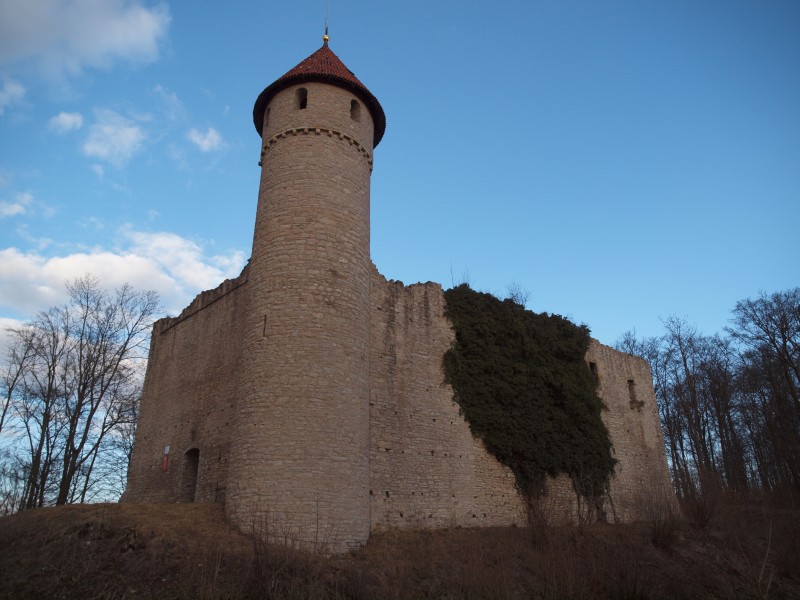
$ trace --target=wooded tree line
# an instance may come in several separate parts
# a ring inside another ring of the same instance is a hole
[[[112,292],[104,291],[97,279],[87,275],[67,285],[69,301],[40,313],[29,324],[11,331],[11,347],[2,365],[0,387],[3,402],[0,414],[0,515],[28,508],[105,499],[114,500],[123,491],[138,413],[138,405],[151,326],[159,304],[156,292],[138,292],[126,285]]]
[[[637,339],[635,333],[627,332],[615,345],[617,349],[644,357],[651,367],[665,444],[674,484],[679,497],[692,498],[708,490],[800,492],[800,287],[741,301],[733,308],[730,324],[722,335],[703,335],[685,320],[672,317],[665,321],[665,332],[661,337]]]

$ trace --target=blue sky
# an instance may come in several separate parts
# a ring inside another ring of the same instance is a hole
[[[659,335],[662,317],[685,316],[707,334],[722,330],[736,300],[800,285],[800,4],[794,0],[488,1],[394,2],[331,0],[331,47],[380,100],[388,117],[386,135],[376,150],[372,184],[372,256],[382,274],[407,283],[435,280],[447,287],[466,279],[475,288],[503,295],[512,283],[529,292],[528,308],[562,314],[589,325],[595,337],[608,344],[633,327],[642,335]],[[195,294],[237,274],[249,256],[259,178],[259,140],[252,122],[252,106],[260,90],[321,46],[326,0],[212,3],[117,0],[0,0],[0,326],[14,324],[63,299],[63,282],[91,271],[110,287],[126,282],[160,292],[166,311],[175,315]]]

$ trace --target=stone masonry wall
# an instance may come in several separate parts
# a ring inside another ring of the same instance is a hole
[[[262,147],[262,173],[249,278],[249,304],[242,335],[242,357],[238,372],[238,419],[232,447],[231,481],[226,506],[227,516],[243,529],[268,518],[268,525],[297,539],[339,550],[364,543],[369,535],[369,299],[370,277],[369,240],[369,190],[374,124],[368,110],[352,113],[354,94],[339,86],[311,82],[284,88],[273,97],[266,110]]]
[[[431,283],[404,286],[401,282],[387,281],[373,268],[371,293],[372,313],[371,341],[370,446],[370,502],[372,530],[390,528],[408,529],[459,526],[503,526],[525,523],[527,508],[516,487],[513,473],[488,453],[482,442],[473,436],[454,399],[451,387],[444,383],[442,359],[455,337],[445,313],[445,301],[441,286]],[[601,414],[610,434],[618,464],[604,508],[609,520],[627,521],[645,517],[642,510],[654,494],[662,495],[671,489],[649,369],[644,360],[614,350],[593,340],[586,356],[600,380],[599,393],[607,407]],[[548,481],[547,495],[539,505],[542,515],[553,523],[575,522],[586,506],[580,505],[567,476]]]
[[[471,433],[443,377],[442,358],[455,337],[445,313],[445,300],[441,286],[435,283],[409,285],[387,280],[372,267],[371,281],[369,436],[369,516],[371,530],[524,525],[527,511],[510,470],[499,463]],[[233,376],[237,371],[245,309],[249,292],[247,267],[241,276],[201,295],[177,318],[160,320],[154,327],[139,428],[125,500],[225,502],[230,448],[237,402]],[[671,487],[649,370],[645,360],[613,350],[593,340],[586,357],[599,380],[599,392],[605,405],[602,415],[610,434],[618,462],[605,508],[609,520],[623,522],[646,518],[645,508],[655,499],[670,498]],[[568,478],[562,476],[548,483],[548,494],[538,507],[551,522],[575,522],[580,509]],[[200,453],[196,487],[192,487],[191,451]],[[166,472],[161,469],[164,445],[171,445],[171,462]],[[248,478],[238,483],[246,487],[254,482]]]
[[[644,359],[612,349],[593,340],[586,358],[590,365],[595,363],[599,386],[599,393],[606,407],[602,414],[614,447],[614,456],[618,461],[611,484],[612,507],[605,506],[610,519],[612,515],[618,521],[629,521],[647,518],[647,506],[655,502],[674,500],[656,402],[649,366]]]
[[[441,285],[432,283],[404,286],[401,282],[387,281],[373,268],[371,295],[370,492],[372,530],[391,528],[408,529],[460,526],[497,526],[523,522],[523,505],[515,487],[513,473],[487,453],[481,442],[473,437],[453,398],[452,388],[443,382],[442,359],[455,338],[451,326],[444,315],[445,301]]]
[[[154,325],[136,440],[124,500],[143,502],[223,502],[225,498],[230,444],[236,408],[235,386],[231,384],[238,367],[243,310],[246,305],[248,267],[238,278],[224,281],[217,289],[203,292],[176,318],[161,319]],[[166,445],[171,447],[168,470],[161,469]]]

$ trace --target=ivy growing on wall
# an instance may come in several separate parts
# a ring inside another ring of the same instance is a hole
[[[491,453],[514,472],[519,490],[529,497],[543,493],[546,475],[569,474],[577,492],[587,497],[602,495],[607,489],[615,462],[607,430],[601,419],[602,403],[597,394],[596,382],[584,358],[590,341],[589,330],[557,315],[535,314],[510,299],[501,300],[489,294],[477,292],[463,284],[445,292],[447,315],[455,329],[456,341],[444,357],[446,379],[453,387],[456,399],[473,433],[482,439]]]

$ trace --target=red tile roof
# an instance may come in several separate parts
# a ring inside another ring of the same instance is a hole
[[[375,97],[341,61],[325,43],[322,47],[274,82],[262,91],[257,100],[253,110],[254,123],[259,134],[262,135],[263,119],[267,105],[276,94],[287,87],[295,84],[313,81],[334,84],[349,90],[358,96],[370,110],[374,123],[374,138],[373,145],[377,146],[383,136],[385,129],[385,114],[379,102]]]

